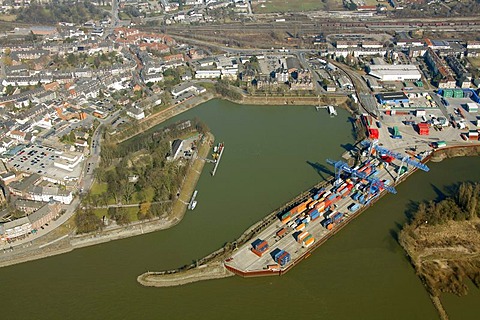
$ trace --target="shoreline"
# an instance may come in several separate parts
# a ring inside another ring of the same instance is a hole
[[[206,94],[195,97],[179,104],[170,106],[150,116],[139,122],[138,126],[139,130],[134,133],[129,134],[125,137],[113,137],[116,143],[121,143],[147,131],[159,124],[182,113],[190,110],[202,104],[215,99],[225,100],[234,103],[242,105],[273,106],[272,105],[284,106],[299,106],[318,105],[324,101],[317,97],[293,96],[270,96],[260,97],[245,95],[242,94],[242,100],[233,100],[208,91]],[[330,104],[338,104],[337,107],[342,108],[352,113],[352,110],[345,105],[348,99],[348,96],[332,95],[327,97],[336,100]],[[336,99],[340,99],[339,103]],[[131,129],[133,128],[128,128],[127,131]]]
[[[248,277],[248,275],[243,275],[226,268],[223,263],[223,270],[215,266],[215,271],[211,269],[212,278],[204,277],[205,271],[202,275],[201,269],[213,268],[211,263],[220,258],[218,255],[213,258],[208,259],[211,255],[199,260],[203,262],[199,265],[193,266],[189,269],[180,268],[172,270],[157,272],[147,272],[137,277],[137,281],[144,286],[154,286],[158,287],[167,286],[174,286],[168,280],[162,281],[161,278],[169,277],[173,272],[176,276],[177,285],[182,285],[194,282],[212,279],[220,277],[227,271],[231,272],[244,277]],[[460,157],[480,154],[480,145],[471,145],[469,146],[457,146],[435,150],[430,157],[426,158],[425,164],[430,161],[434,162],[435,160],[440,161],[446,158]],[[282,208],[275,210],[264,218],[250,227],[241,235],[237,241],[241,239],[245,242],[251,239],[259,231],[255,230],[258,226],[264,226],[267,221],[273,217],[275,218],[275,214]],[[269,272],[250,276],[282,275],[291,269],[305,258],[301,257],[291,265],[288,269],[280,273],[275,273]],[[307,252],[306,256],[309,256],[314,250],[320,246],[349,223],[343,223],[341,228]],[[228,244],[215,252],[222,252],[222,256],[225,257],[232,251]],[[348,222],[356,218],[363,212],[367,210],[373,203],[363,209],[353,216]],[[413,170],[410,174],[399,181],[396,185],[404,181],[417,170]],[[303,196],[304,192],[288,203],[292,203]],[[323,183],[329,183],[327,180],[309,189],[315,188]],[[198,276],[194,281],[192,275],[198,272]],[[181,274],[185,274],[185,281],[182,281]],[[384,192],[375,202],[382,198]],[[439,302],[431,300],[435,305]],[[249,238],[252,230],[255,231]],[[456,153],[450,152],[456,149]],[[437,310],[441,313],[440,309]]]

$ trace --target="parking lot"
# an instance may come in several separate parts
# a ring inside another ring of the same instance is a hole
[[[59,151],[49,147],[36,145],[25,147],[25,148],[12,157],[7,163],[8,167],[16,171],[26,172],[31,174],[36,173],[60,181],[75,179],[79,177],[81,172],[81,166],[77,165],[71,172],[54,166],[55,161],[61,162],[60,155],[63,154]]]

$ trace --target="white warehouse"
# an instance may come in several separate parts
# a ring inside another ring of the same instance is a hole
[[[373,65],[369,66],[369,74],[383,81],[417,81],[421,79],[421,75],[419,69],[414,65],[390,65],[386,64],[384,65]]]

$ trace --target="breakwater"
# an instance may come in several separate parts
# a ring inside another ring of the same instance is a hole
[[[293,269],[296,265],[309,256],[315,250],[336,234],[362,213],[372,206],[388,192],[384,190],[367,205],[363,206],[356,212],[350,215],[330,232],[320,239],[319,239],[303,254],[294,260],[284,269],[276,271],[266,270],[246,272],[224,265],[220,267],[221,261],[227,258],[237,248],[247,243],[269,226],[278,220],[278,213],[288,210],[306,199],[311,195],[312,191],[317,190],[333,182],[333,177],[316,185],[303,192],[292,200],[271,213],[248,229],[235,241],[227,243],[221,248],[213,253],[191,264],[176,269],[159,272],[148,272],[141,275],[136,279],[143,285],[150,286],[171,286],[172,282],[168,281],[162,282],[161,278],[172,274],[176,274],[175,284],[179,285],[204,280],[212,279],[222,277],[227,274],[226,270],[231,273],[243,277],[254,277],[263,276],[282,275]],[[421,161],[426,164],[430,160],[442,157],[450,157],[470,155],[478,155],[480,151],[480,146],[476,145],[469,145],[465,146],[454,146],[434,151]],[[401,176],[399,180],[394,183],[394,186],[398,186],[419,169],[413,168],[405,174]],[[181,273],[185,273],[185,281],[182,281]],[[192,276],[195,272],[199,273],[197,277]],[[210,278],[204,275],[207,274],[211,274]]]

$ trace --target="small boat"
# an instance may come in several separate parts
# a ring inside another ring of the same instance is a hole
[[[327,106],[328,113],[332,116],[336,116],[337,114],[337,113],[334,106],[328,105],[330,106]]]
[[[197,204],[197,201],[195,200],[191,202],[188,207],[189,210],[194,210]]]

